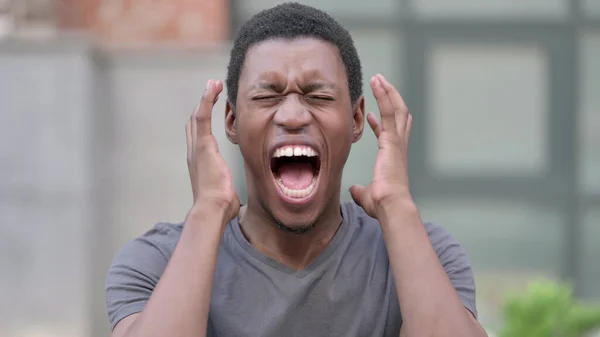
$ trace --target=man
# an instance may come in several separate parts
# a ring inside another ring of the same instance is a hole
[[[108,274],[106,296],[113,337],[288,336],[409,336],[486,336],[476,319],[475,287],[471,268],[461,247],[442,227],[423,223],[409,192],[406,157],[412,118],[397,90],[380,74],[371,78],[370,84],[380,111],[381,123],[372,112],[365,117],[378,139],[379,148],[372,181],[368,187],[354,186],[349,190],[356,203],[340,205],[341,175],[352,144],[361,138],[365,119],[361,64],[349,33],[325,13],[310,7],[289,3],[263,11],[248,21],[235,39],[227,75],[226,132],[230,141],[238,145],[244,159],[249,203],[241,208],[229,172],[211,133],[211,110],[224,86],[220,81],[209,81],[201,102],[186,126],[188,159],[194,202],[183,224],[161,224],[128,244],[117,256]]]

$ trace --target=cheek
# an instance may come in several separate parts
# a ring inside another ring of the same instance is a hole
[[[262,167],[263,163],[263,157],[264,145],[266,137],[266,128],[264,122],[256,118],[243,117],[238,119],[237,131],[238,143],[240,150],[246,164],[250,167],[252,171],[256,171],[258,167]]]
[[[331,131],[330,133],[332,136],[332,140],[335,140],[334,144],[341,146],[348,146],[352,143],[354,131],[354,120],[349,117],[347,118],[339,119],[335,121],[330,122],[329,125]]]
[[[252,148],[256,148],[256,145],[261,144],[264,137],[265,131],[264,123],[256,118],[243,117],[238,119],[237,123],[237,135],[240,142],[240,146],[245,146],[252,145]]]
[[[341,167],[342,166],[349,153],[353,140],[353,128],[354,124],[352,120],[348,118],[349,119],[338,120],[334,123],[330,123],[327,133],[329,138],[328,141],[332,151],[331,155],[334,166],[339,163]]]

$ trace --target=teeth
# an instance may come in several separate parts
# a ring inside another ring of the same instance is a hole
[[[284,157],[301,156],[305,156],[312,157],[317,156],[317,152],[310,147],[306,146],[284,146],[277,149],[273,155],[276,158],[286,156]]]
[[[316,178],[313,178],[313,179],[310,185],[306,188],[302,190],[296,190],[285,187],[282,182],[281,179],[277,179],[277,182],[280,187],[285,195],[292,198],[304,198],[310,195],[310,194],[314,188],[316,183]]]

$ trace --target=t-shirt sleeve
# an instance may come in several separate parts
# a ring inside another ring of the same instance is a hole
[[[151,230],[127,243],[118,253],[114,259],[108,271],[105,288],[105,297],[111,332],[122,319],[133,314],[141,312],[148,301],[159,279],[166,267],[172,251],[171,243],[173,234],[167,226],[159,224]]]
[[[470,262],[466,253],[457,240],[450,233],[440,226],[429,223],[426,226],[431,243],[437,254],[444,269],[465,307],[477,318],[476,299],[476,290],[474,277]]]

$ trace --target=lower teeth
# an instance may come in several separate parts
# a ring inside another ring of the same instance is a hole
[[[314,176],[311,183],[307,188],[300,190],[291,189],[285,186],[284,185],[281,179],[277,179],[277,182],[286,196],[293,198],[302,198],[307,197],[311,193],[314,188],[316,182],[316,178]]]

